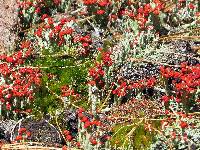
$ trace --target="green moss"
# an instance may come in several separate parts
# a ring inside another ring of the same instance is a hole
[[[125,138],[127,134],[131,131],[132,127],[123,125],[116,125],[115,127],[114,125],[113,132],[114,130],[114,135],[112,137],[111,141],[110,141],[112,146],[115,147],[122,147],[123,143],[125,148],[126,147],[130,144],[128,141],[124,141],[126,140]]]
[[[154,137],[156,133],[152,131],[152,132],[145,130],[144,125],[142,122],[140,125],[135,125],[138,123],[137,122],[135,119],[135,122],[136,124],[130,125],[123,124],[114,126],[113,130],[113,134],[112,138],[110,142],[111,142],[112,147],[120,147],[126,149],[131,149],[129,148],[136,150],[143,150],[148,149],[148,148],[153,141]],[[157,129],[160,123],[158,122],[153,122],[153,126]],[[133,128],[133,132],[129,139],[128,136],[127,138],[129,132],[132,130]]]
[[[34,110],[36,115],[38,112],[38,110],[45,114],[51,111],[53,111],[60,107],[62,103],[59,99],[48,90],[46,86],[48,85],[49,89],[56,94],[59,95],[61,94],[61,90],[60,88],[64,85],[70,85],[75,91],[77,93],[81,94],[83,97],[87,95],[87,83],[86,85],[87,80],[88,68],[92,65],[91,61],[85,60],[87,59],[69,57],[67,56],[61,56],[57,57],[53,56],[49,56],[47,52],[44,54],[48,56],[44,57],[35,59],[32,65],[33,66],[40,66],[42,71],[43,76],[42,77],[42,83],[41,87],[37,89],[36,96],[35,94],[36,98],[34,104],[35,109]],[[86,100],[81,100],[76,104],[85,107],[86,109],[88,106],[87,102],[88,101],[84,102]],[[51,78],[49,77],[49,73],[55,77]],[[81,64],[79,65],[76,64]]]

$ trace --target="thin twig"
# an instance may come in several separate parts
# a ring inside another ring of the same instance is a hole
[[[70,12],[71,15],[73,15],[77,13],[86,8],[88,7],[84,7],[84,6],[74,11]]]
[[[171,34],[167,35],[164,35],[159,38],[161,39],[171,37],[173,37],[186,33],[193,31],[191,32],[198,31],[200,30],[200,27],[198,27],[196,28],[184,31]]]
[[[173,35],[171,36],[161,37],[160,36],[159,41],[169,41],[182,40],[180,41],[187,40],[200,41],[200,36],[181,36]]]
[[[130,139],[130,137],[136,129],[136,127],[140,125],[143,121],[143,119],[141,120],[137,123],[132,123],[135,125],[131,130],[125,137],[126,137],[123,143],[122,148],[124,149],[125,144],[128,139],[129,137]]]
[[[113,90],[109,90],[109,92],[106,98],[103,103],[99,109],[99,112],[101,112],[101,111],[105,105],[109,98],[112,92],[112,91]],[[113,85],[111,88],[112,89]]]
[[[130,125],[125,125],[120,127],[112,136],[112,138],[122,129],[125,127],[130,126],[132,126],[136,124],[132,124]]]
[[[166,66],[173,67],[180,67],[180,65],[171,65],[167,63],[163,63],[158,61],[153,61],[142,58],[138,59],[136,58],[130,58],[129,61],[134,62],[143,62],[155,64]]]
[[[59,54],[49,55],[41,55],[37,56],[40,58],[53,57],[59,57],[57,58],[61,57],[64,57],[75,58],[66,53],[61,53],[63,54]]]
[[[44,22],[37,24],[33,25],[29,28],[24,30],[19,31],[21,32],[28,32],[33,29],[37,29],[39,27],[44,27],[45,26],[45,22]],[[83,22],[94,17],[96,15],[93,15],[82,19],[76,20],[74,21],[77,23]]]
[[[55,68],[53,67],[58,68],[64,69],[67,68],[74,68],[75,67],[85,65],[83,64],[79,64],[75,66],[28,66],[18,67],[21,68],[26,68],[39,69],[44,69]]]
[[[144,120],[144,118],[130,117],[131,116],[123,117],[124,116],[117,117],[109,116],[106,118],[111,119],[117,119],[115,120],[119,119],[134,120]],[[154,117],[165,116],[172,118],[170,119],[174,119],[177,117],[175,115],[169,114],[155,114]],[[168,119],[169,118],[145,118],[145,120],[150,121],[160,121]],[[189,113],[186,115],[198,115],[196,116],[200,115],[200,112],[195,112],[193,113]],[[199,117],[197,117],[193,119],[199,120]]]
[[[110,116],[106,118],[111,119],[117,119],[115,120],[120,119],[134,120],[143,120],[145,119],[143,118],[129,117],[116,117]],[[160,119],[151,118],[147,118],[144,120],[154,121],[159,121],[166,120],[166,118]]]
[[[59,125],[58,121],[58,117],[56,116],[55,118],[56,124],[60,133],[67,144],[67,141]]]

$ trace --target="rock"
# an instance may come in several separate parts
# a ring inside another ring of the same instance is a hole
[[[0,0],[0,35],[0,53],[3,52],[4,52],[7,50],[11,50],[16,46],[14,46],[17,39],[18,39],[17,32],[16,33],[17,29],[18,19],[17,4],[16,0]]]
[[[19,135],[18,130],[21,128],[26,128],[26,131],[29,131],[31,134],[31,136],[26,139],[30,140],[32,142],[39,142],[44,143],[49,145],[50,144],[60,144],[62,143],[62,139],[60,134],[58,130],[51,124],[46,120],[44,119],[40,120],[36,120],[32,118],[34,117],[28,117],[24,119],[22,119],[20,120],[13,129],[11,136],[11,141],[13,141],[15,140],[17,135]]]
[[[0,140],[3,140],[9,142],[10,141],[10,137],[12,130],[16,123],[16,121],[12,120],[6,120],[4,121],[0,121]]]

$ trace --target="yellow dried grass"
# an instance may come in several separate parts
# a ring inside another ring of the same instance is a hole
[[[62,148],[51,147],[45,146],[44,146],[45,144],[44,143],[32,142],[28,142],[24,143],[19,143],[9,144],[5,144],[0,148],[3,150],[62,150]]]

